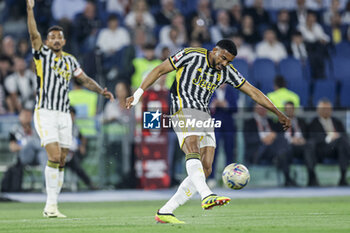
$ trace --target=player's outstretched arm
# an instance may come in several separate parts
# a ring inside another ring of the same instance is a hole
[[[27,17],[28,29],[32,46],[35,50],[39,50],[43,44],[40,33],[38,31],[35,19],[33,10],[34,6],[35,5],[34,0],[26,0],[27,4]]]
[[[174,70],[174,69],[169,60],[170,59],[166,59],[166,60],[152,70],[143,81],[140,87],[136,90],[134,94],[126,99],[126,108],[129,109],[138,103],[144,91],[149,87],[158,79],[163,75],[170,72]]]
[[[260,90],[256,88],[247,81],[240,87],[240,90],[249,96],[257,103],[269,110],[273,112],[278,118],[280,123],[283,125],[283,129],[286,130],[291,126],[291,122],[290,120],[285,114],[278,110],[278,109],[270,100],[267,96],[263,94]]]
[[[107,88],[104,88],[104,89],[96,82],[91,78],[88,76],[83,72],[82,72],[77,76],[75,77],[83,86],[90,90],[102,95],[106,98],[112,100],[110,101],[114,101],[114,97],[112,93],[108,91],[107,92]]]

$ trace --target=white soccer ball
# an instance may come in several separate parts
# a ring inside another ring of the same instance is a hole
[[[244,165],[236,163],[229,164],[231,165],[226,166],[222,174],[222,178],[224,183],[228,188],[235,189],[241,189],[247,185],[250,179],[250,175],[249,171]]]

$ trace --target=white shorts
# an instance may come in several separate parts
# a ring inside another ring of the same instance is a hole
[[[54,110],[40,109],[34,111],[34,122],[35,128],[37,132],[40,137],[42,146],[45,146],[50,143],[57,142],[63,148],[70,148],[72,141],[72,119],[70,113],[66,113]]]
[[[208,113],[199,110],[193,109],[182,109],[173,115],[171,119],[173,128],[177,136],[179,143],[180,148],[182,148],[184,141],[186,137],[196,135],[200,137],[200,148],[210,146],[216,148],[216,142],[214,130],[214,127],[206,127],[208,126],[199,127],[195,123],[194,127],[193,124],[186,125],[186,122],[190,121],[194,122],[200,121],[204,122],[212,119]],[[175,122],[181,122],[180,121],[184,122],[183,126]]]

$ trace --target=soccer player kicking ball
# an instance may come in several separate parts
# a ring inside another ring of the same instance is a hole
[[[36,66],[37,82],[36,102],[34,116],[34,120],[35,128],[41,139],[41,143],[45,147],[48,157],[48,161],[45,170],[45,182],[47,195],[47,199],[43,214],[46,217],[67,217],[58,211],[57,201],[64,179],[64,171],[65,159],[72,142],[72,120],[69,111],[69,100],[68,96],[69,88],[69,83],[72,77],[76,78],[80,82],[87,88],[102,95],[110,100],[114,100],[113,94],[102,88],[93,80],[84,73],[74,56],[61,51],[66,42],[64,36],[62,27],[54,26],[49,28],[47,36],[46,45],[43,44],[41,37],[37,29],[33,11],[34,5],[34,0],[27,0],[27,14],[28,28],[33,51],[33,58]]]
[[[141,85],[131,97],[127,98],[127,108],[137,104],[144,91],[150,86],[161,76],[176,69],[176,79],[171,88],[171,105],[172,121],[200,120],[203,121],[210,119],[208,104],[213,92],[222,84],[227,83],[243,92],[249,96],[256,102],[276,114],[284,129],[289,128],[291,124],[289,118],[279,111],[263,93],[253,86],[230,64],[238,53],[235,44],[230,40],[225,39],[218,42],[213,50],[209,51],[203,48],[185,48],[174,55],[152,70],[144,80]],[[173,214],[174,210],[187,201],[198,191],[202,200],[201,207],[206,210],[216,206],[228,204],[231,198],[215,195],[210,189],[206,183],[206,179],[210,174],[212,170],[212,166],[216,144],[214,132],[213,128],[208,127],[204,129],[179,127],[178,123],[174,129],[178,138],[180,146],[186,155],[186,169],[188,175],[180,185],[177,191],[167,203],[156,213],[155,218],[157,222],[164,223],[185,223],[176,218]]]

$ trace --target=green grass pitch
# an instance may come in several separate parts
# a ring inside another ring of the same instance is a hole
[[[32,233],[49,232],[65,233],[69,232],[76,233],[87,232],[96,233],[103,232],[168,233],[176,232],[209,233],[235,232],[284,233],[296,232],[301,233],[315,232],[320,233],[329,232],[336,233],[350,233],[350,197],[329,197],[325,198],[291,198],[239,199],[233,200],[228,206],[206,211],[201,209],[199,200],[194,200],[179,208],[175,213],[179,219],[186,221],[187,225],[175,225],[155,224],[154,215],[157,210],[165,201],[110,202],[95,203],[60,203],[60,210],[70,218],[64,219],[46,219],[41,216],[43,203],[0,203],[0,232],[9,233],[13,232],[17,233],[34,232]]]

